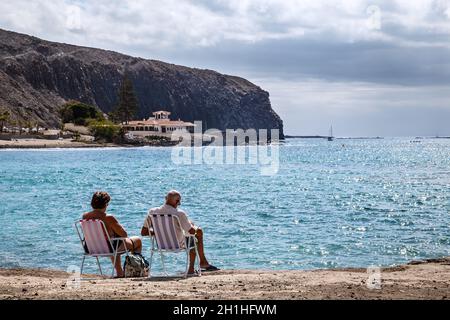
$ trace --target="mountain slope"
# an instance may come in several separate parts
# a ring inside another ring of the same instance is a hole
[[[190,68],[157,61],[133,57],[109,51],[46,41],[37,38],[0,29],[0,106],[11,110],[13,119],[38,121],[41,125],[57,127],[59,123],[58,109],[67,100],[74,99],[95,105],[105,112],[111,111],[117,103],[117,92],[124,70],[128,71],[133,82],[140,106],[137,118],[147,117],[154,111],[164,109],[172,112],[172,119],[180,118],[187,121],[202,120],[204,127],[221,129],[250,128],[279,128],[282,135],[282,121],[271,107],[268,93],[257,86],[242,78],[221,74],[215,71]]]

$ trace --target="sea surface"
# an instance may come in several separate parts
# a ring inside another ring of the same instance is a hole
[[[138,235],[148,209],[162,204],[167,190],[176,189],[182,193],[182,207],[193,221],[204,229],[206,252],[210,262],[222,268],[243,269],[303,269],[381,266],[400,264],[415,259],[450,256],[450,139],[423,139],[416,143],[413,138],[386,138],[382,139],[338,139],[332,142],[319,139],[289,139],[279,146],[279,172],[272,176],[262,176],[258,165],[218,164],[214,165],[198,164],[186,165],[174,164],[171,157],[172,149],[155,147],[129,148],[13,150],[0,150],[0,267],[36,267],[66,269],[80,264],[82,249],[73,225],[83,212],[89,211],[92,193],[97,190],[107,190],[113,198],[108,209],[123,225],[130,235]],[[182,257],[175,260],[168,255],[168,264],[175,269],[183,267]],[[149,240],[144,239],[144,255],[148,257]],[[95,259],[91,259],[87,270],[95,271]],[[103,258],[103,265],[107,268],[111,264]],[[159,260],[155,260],[155,268],[159,268]]]

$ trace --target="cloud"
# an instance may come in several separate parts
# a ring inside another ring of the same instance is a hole
[[[332,87],[331,83],[343,83],[340,94],[326,95],[336,101],[341,100],[340,106],[346,113],[349,105],[367,111],[374,107],[381,114],[390,112],[395,103],[403,103],[415,111],[419,118],[409,126],[416,129],[423,109],[432,108],[428,103],[431,98],[435,108],[448,107],[448,97],[440,88],[450,84],[450,0],[189,0],[115,0],[71,0],[0,1],[0,27],[33,35],[50,40],[113,50],[137,56],[202,68],[208,68],[253,79],[272,79],[263,83],[263,88],[271,92],[276,110],[283,114],[283,108],[292,108],[294,100],[305,101],[305,108],[300,107],[301,113],[307,112],[306,103],[333,112],[334,108],[314,96],[322,94],[319,86],[316,91],[310,90],[310,80],[315,78],[325,91]],[[355,82],[380,91],[379,95],[364,95],[365,99],[360,99],[362,93],[351,90]],[[272,83],[282,83],[288,87],[300,83],[309,83],[289,93]],[[312,109],[308,112],[318,121],[309,123],[320,127],[319,119],[324,113]],[[403,91],[406,87],[417,103],[413,104],[404,99]],[[383,94],[391,95],[391,101],[379,102]],[[288,97],[298,97],[290,100],[281,97],[280,91]],[[437,118],[429,117],[430,128]],[[353,98],[345,100],[347,89]],[[296,129],[288,119],[288,128]],[[396,88],[390,92],[387,87]]]
[[[435,34],[450,35],[450,22],[449,15],[450,1],[445,0],[387,1],[326,0],[283,0],[245,0],[187,1],[167,0],[163,1],[149,0],[124,0],[112,2],[107,0],[87,1],[52,1],[48,0],[34,1],[17,0],[0,4],[3,13],[0,21],[3,26],[8,26],[30,32],[43,32],[52,37],[71,32],[66,23],[74,12],[73,8],[78,6],[85,36],[120,43],[125,39],[171,47],[203,45],[214,46],[225,40],[253,42],[276,39],[328,38],[331,33],[334,41],[352,42],[364,40],[407,41],[414,43],[414,39],[409,39],[398,30],[414,32],[426,29],[431,37]],[[384,28],[385,24],[395,26],[391,28]]]
[[[309,134],[326,135],[332,123],[336,136],[386,136],[449,135],[448,122],[450,118],[450,91],[447,86],[425,86],[417,87],[394,85],[387,85],[359,82],[332,82],[316,79],[309,79],[298,81],[286,81],[281,79],[263,78],[254,78],[253,81],[271,92],[271,99],[273,106],[277,109],[285,124],[287,134],[311,135]]]
[[[368,81],[412,82],[449,81],[450,45],[450,0],[383,1],[329,0],[325,1],[309,0],[298,1],[294,0],[246,0],[186,1],[122,0],[113,5],[110,0],[84,1],[30,1],[19,0],[0,3],[0,26],[52,40],[110,49],[148,58],[171,58],[174,62],[201,66],[199,62],[213,60],[210,66],[221,70],[231,65],[273,73],[277,76],[310,76]]]

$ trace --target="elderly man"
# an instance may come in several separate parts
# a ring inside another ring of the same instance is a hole
[[[201,228],[193,224],[188,218],[187,214],[182,210],[178,209],[178,207],[181,203],[181,194],[175,190],[171,190],[166,196],[165,201],[166,199],[165,205],[155,208],[150,209],[141,231],[141,236],[149,236],[151,227],[147,224],[151,222],[148,215],[156,213],[159,214],[169,214],[179,217],[180,225],[176,224],[177,236],[180,241],[180,245],[185,246],[185,238],[183,234],[183,230],[187,234],[194,234],[198,242],[197,244],[200,261],[200,265],[203,271],[215,271],[220,269],[210,264],[207,260],[204,253],[203,232]],[[188,274],[192,275],[195,274],[194,266],[196,254],[194,248],[190,252],[190,264]]]

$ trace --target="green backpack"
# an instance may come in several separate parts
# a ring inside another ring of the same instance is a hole
[[[149,264],[145,258],[139,253],[130,253],[125,257],[124,266],[123,270],[124,268],[125,277],[129,278],[140,277],[144,277],[148,276]]]

